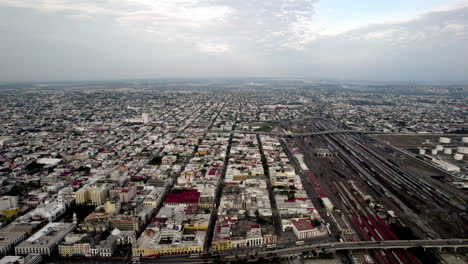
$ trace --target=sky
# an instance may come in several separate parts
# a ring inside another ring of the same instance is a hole
[[[228,78],[237,77],[331,79],[386,81],[468,81],[468,0],[211,0],[0,0],[0,81],[87,80],[158,78]]]

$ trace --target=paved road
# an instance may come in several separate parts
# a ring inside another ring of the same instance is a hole
[[[223,162],[223,168],[221,176],[218,182],[217,188],[215,194],[214,205],[212,209],[211,214],[210,221],[208,229],[206,233],[206,237],[204,245],[204,253],[208,253],[211,247],[214,233],[214,229],[216,228],[216,222],[218,218],[218,211],[221,199],[223,187],[224,187],[224,181],[226,174],[229,161],[230,150],[231,148],[233,136],[233,132],[230,130],[229,135],[228,146],[227,146],[225,158]],[[233,127],[234,130],[237,123],[236,121]],[[237,120],[237,112],[235,120]],[[213,133],[213,130],[209,131]]]
[[[281,217],[280,217],[273,189],[269,172],[269,169],[263,149],[262,141],[261,140],[260,135],[257,134],[257,139],[259,146],[259,151],[261,156],[263,168],[264,168],[264,173],[266,178],[267,188],[268,190],[272,213],[272,220],[275,232],[279,240],[281,238],[283,234]]]
[[[292,133],[288,134],[277,132],[252,131],[240,130],[230,131],[226,130],[214,130],[211,132],[217,132],[232,133],[230,132],[239,133],[250,134],[265,135],[269,135],[283,137],[285,136],[290,137],[302,137],[320,135],[335,134],[350,133],[365,134],[384,135],[407,136],[468,136],[468,134],[457,134],[435,133],[408,133],[386,132],[373,131],[357,130],[328,130],[318,131],[303,133]]]
[[[437,240],[397,240],[375,241],[340,242],[336,243],[317,244],[313,245],[299,246],[293,248],[281,249],[270,251],[270,253],[285,254],[290,254],[312,250],[328,251],[343,250],[355,250],[378,249],[386,249],[409,248],[419,247],[428,248],[435,248],[450,247],[454,248],[463,247],[468,247],[468,239],[439,239]]]
[[[439,240],[398,240],[376,241],[341,242],[329,242],[317,244],[317,243],[307,245],[282,248],[274,250],[268,250],[264,248],[259,248],[258,251],[247,248],[248,251],[240,252],[237,257],[242,258],[248,257],[252,255],[265,256],[271,254],[275,254],[280,256],[299,255],[303,252],[314,250],[316,251],[323,252],[341,250],[383,249],[407,248],[418,247],[432,248],[445,247],[451,247],[455,248],[462,247],[468,247],[468,239],[441,239]],[[142,259],[140,263],[211,263],[215,259],[212,257],[207,258],[203,257],[198,257],[192,258],[188,255],[173,255],[169,256],[163,256],[160,258],[146,259]],[[49,261],[48,263],[66,264],[91,263],[102,264],[111,262],[98,260],[72,261],[68,261]],[[236,258],[236,254],[226,251],[227,255],[220,255],[221,259],[230,260]],[[123,260],[115,262],[123,264],[132,262]],[[277,244],[278,247],[286,246],[286,243],[282,244]]]

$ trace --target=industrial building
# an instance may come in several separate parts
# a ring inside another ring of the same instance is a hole
[[[439,167],[447,171],[452,172],[460,172],[460,167],[454,165],[445,161],[438,159],[432,159],[432,162],[436,164]]]

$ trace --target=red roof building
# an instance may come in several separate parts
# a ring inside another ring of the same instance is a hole
[[[314,227],[310,220],[306,218],[295,218],[297,219],[292,219],[291,221],[295,228],[299,231],[304,231],[309,230],[314,228]]]
[[[178,193],[169,193],[163,203],[166,206],[174,206],[186,204],[187,205],[195,205],[199,203],[200,196],[200,192],[198,192],[195,188],[194,190],[186,191]]]
[[[315,228],[309,218],[295,218],[290,220],[293,226],[293,231],[296,236],[298,239],[302,239],[314,237],[322,235],[326,234],[325,233],[317,228]]]

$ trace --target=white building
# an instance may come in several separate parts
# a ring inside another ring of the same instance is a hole
[[[460,167],[454,165],[445,161],[438,159],[434,159],[431,161],[441,168],[447,171],[452,172],[460,172]]]
[[[18,196],[4,196],[0,198],[0,211],[11,208],[18,207]]]
[[[137,188],[136,185],[131,184],[131,185],[124,187],[118,187],[114,189],[109,191],[111,197],[119,197],[119,198],[123,203],[127,203],[131,201],[135,196],[137,192]]]
[[[57,250],[58,245],[63,241],[65,236],[72,231],[75,227],[74,223],[50,223],[45,226],[26,240],[17,245],[15,249],[15,255],[27,255],[33,253],[50,256]]]
[[[35,210],[30,214],[34,218],[42,218],[46,219],[50,222],[54,221],[56,219],[63,214],[66,210],[66,206],[62,197],[60,195],[57,199],[51,202],[46,202],[37,206]]]
[[[63,159],[51,158],[39,158],[41,159],[37,159],[37,163],[40,164],[51,165],[55,165],[61,162],[62,160]]]
[[[322,228],[314,227],[311,222],[308,218],[294,218],[296,219],[291,219],[292,227],[294,233],[298,239],[302,239],[315,237],[319,236],[327,234],[325,233]]]
[[[144,124],[147,124],[149,121],[149,117],[148,113],[142,113],[142,120]]]

